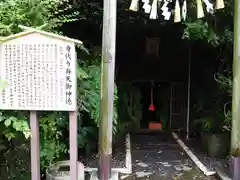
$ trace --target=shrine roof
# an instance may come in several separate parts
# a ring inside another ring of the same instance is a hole
[[[47,36],[54,38],[63,40],[75,43],[76,44],[81,45],[83,44],[82,41],[74,39],[64,36],[59,35],[57,34],[44,31],[34,28],[27,27],[25,26],[19,25],[20,28],[24,30],[25,30],[25,31],[15,34],[5,37],[0,37],[0,42],[4,42],[10,40],[20,37],[22,37],[33,33],[37,33]]]

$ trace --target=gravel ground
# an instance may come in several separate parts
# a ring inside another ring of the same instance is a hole
[[[125,152],[126,151],[122,149],[122,148],[118,148],[120,149],[117,149],[115,153],[113,154],[112,163],[112,167],[115,168],[125,168],[125,155],[126,157]],[[98,160],[97,155],[93,155],[93,156],[86,158],[81,158],[81,162],[83,162],[83,164],[87,167],[93,168],[97,168],[98,166]]]
[[[172,138],[171,134],[163,134],[156,133],[154,134],[140,134],[131,136],[131,144],[132,166],[133,173],[130,175],[120,175],[121,180],[187,180],[216,180],[216,177],[207,177],[202,173],[185,153],[179,145]],[[114,151],[113,156],[113,167],[118,168],[125,167],[125,152],[124,145],[120,145],[121,147]],[[83,161],[86,166],[91,167],[97,167],[97,157],[96,155],[83,160]]]
[[[184,152],[178,144],[168,135],[167,137],[163,134],[155,134],[151,135],[137,135],[132,137],[132,156],[133,170],[133,174],[129,176],[123,175],[122,174],[121,179],[127,180],[131,180],[135,179],[140,180],[148,180],[146,179],[153,180],[168,180],[172,179],[179,180],[194,180],[192,179],[201,180],[215,180],[215,177],[207,177],[201,172]]]
[[[112,157],[112,167],[115,168],[125,168],[126,162],[125,163],[126,156],[125,143],[124,141],[120,143],[119,144],[114,146]],[[89,157],[80,157],[79,160],[87,167],[93,168],[97,168],[98,166],[98,160],[97,153],[96,153]],[[116,146],[118,147],[115,147]]]

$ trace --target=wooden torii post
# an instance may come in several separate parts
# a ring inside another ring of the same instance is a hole
[[[98,176],[99,180],[107,180],[111,178],[111,172],[112,150],[112,134],[113,112],[114,90],[115,68],[115,57],[116,35],[116,20],[117,4],[117,0],[104,0],[103,26],[102,47],[102,55],[101,78],[101,109],[100,116],[99,139],[99,161]]]
[[[240,178],[240,4],[239,0],[235,0],[234,7],[234,31],[233,62],[233,85],[232,106],[232,125],[231,144],[231,154],[233,157],[233,180],[239,180]]]

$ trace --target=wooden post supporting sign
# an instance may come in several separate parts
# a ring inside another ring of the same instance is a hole
[[[39,122],[38,118],[37,113],[36,111],[30,111],[30,119],[31,137],[31,170],[31,174],[32,180],[40,180],[41,175],[40,174],[40,144],[39,127]]]
[[[78,151],[77,134],[78,125],[77,122],[77,112],[75,111],[71,112],[70,111],[69,118],[69,130],[70,148],[70,179],[73,180],[77,180],[78,178]]]

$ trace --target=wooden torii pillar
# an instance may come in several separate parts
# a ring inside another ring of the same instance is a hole
[[[112,166],[111,168],[112,160],[112,128],[113,116],[114,90],[115,68],[115,58],[116,36],[116,20],[117,4],[117,0],[104,0],[103,26],[102,47],[102,55],[101,78],[101,109],[100,116],[99,139],[99,159],[98,176],[99,180],[107,180],[111,178],[111,173]]]
[[[231,154],[233,157],[233,180],[239,180],[240,178],[240,4],[239,0],[235,0],[234,7],[234,32],[233,63],[233,85],[232,106],[232,125],[231,144]]]

